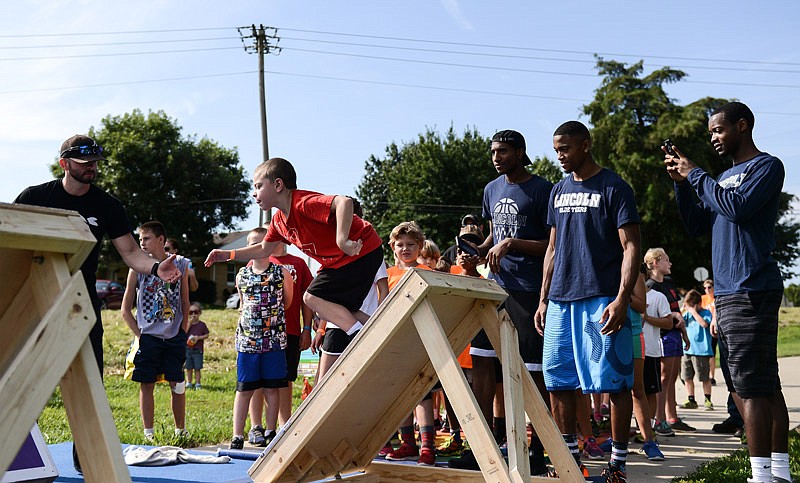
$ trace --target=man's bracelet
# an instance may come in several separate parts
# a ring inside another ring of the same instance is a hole
[[[150,274],[153,276],[158,276],[157,274],[160,263],[161,262],[155,262],[151,269]]]
[[[303,327],[303,331],[310,331],[312,327],[307,325]]]

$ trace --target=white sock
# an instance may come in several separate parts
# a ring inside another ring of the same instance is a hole
[[[349,336],[351,336],[361,329],[363,328],[363,324],[358,321],[345,333]]]
[[[144,435],[147,436],[154,436],[154,428],[144,428]]]
[[[789,457],[788,453],[777,453],[773,452],[771,455],[772,475],[792,482],[791,477],[789,465]]]
[[[770,482],[772,477],[771,464],[771,458],[767,457],[750,457],[752,476],[752,480],[756,482]]]

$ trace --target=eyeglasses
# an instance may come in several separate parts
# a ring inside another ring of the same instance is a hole
[[[63,158],[68,158],[67,154],[95,155],[99,155],[103,153],[103,149],[101,145],[95,144],[91,145],[75,146],[69,148],[61,152],[60,157]]]
[[[199,314],[202,312],[198,310],[190,310],[189,312],[188,310],[188,314],[192,315]]]

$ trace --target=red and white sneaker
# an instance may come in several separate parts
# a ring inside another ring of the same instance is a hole
[[[379,451],[378,456],[384,458],[393,452],[394,452],[394,448],[390,445],[386,445]]]
[[[434,466],[436,461],[435,452],[433,448],[427,447],[422,447],[420,451],[420,455],[417,464],[423,466]]]
[[[403,443],[398,449],[392,452],[386,456],[386,460],[395,461],[410,461],[417,460],[420,455],[418,447],[414,445],[413,446],[407,443]]]

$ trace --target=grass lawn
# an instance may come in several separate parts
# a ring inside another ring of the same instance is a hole
[[[177,440],[173,435],[173,425],[169,401],[169,388],[165,383],[156,386],[156,443],[160,445],[178,445],[184,447],[192,447],[217,444],[229,440],[231,436],[232,407],[236,376],[234,337],[238,311],[226,309],[205,309],[201,318],[208,325],[211,335],[205,344],[205,366],[203,370],[202,391],[187,390],[187,427],[191,436]],[[122,378],[125,358],[132,336],[122,319],[119,311],[103,311],[103,318],[105,329],[104,347],[105,359],[105,386],[121,442],[132,444],[144,444],[138,405],[138,384]],[[749,465],[747,449],[743,449],[702,466],[686,477],[673,480],[679,482],[721,482],[746,481]],[[55,391],[39,419],[39,424],[48,444],[72,440],[59,390]],[[780,327],[778,349],[780,357],[800,355],[800,308],[782,308],[780,312]],[[800,467],[796,466],[800,452],[800,435],[792,431],[790,443],[793,474],[800,474]],[[294,390],[294,407],[299,406],[302,381],[297,381]]]

